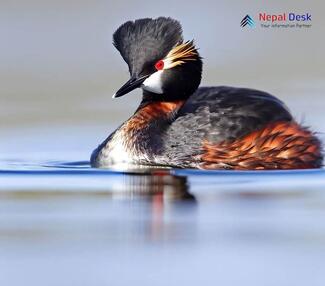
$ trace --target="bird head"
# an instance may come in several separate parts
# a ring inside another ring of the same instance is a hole
[[[193,41],[183,41],[181,24],[179,22],[170,18],[160,17],[156,19],[145,18],[133,21],[129,21],[120,26],[113,35],[113,43],[129,67],[130,79],[117,91],[113,97],[119,97],[128,93],[134,89],[140,87],[152,96],[160,100],[179,99],[191,95],[197,88],[201,82],[202,64],[201,59]]]

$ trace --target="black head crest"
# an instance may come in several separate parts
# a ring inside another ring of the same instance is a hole
[[[170,18],[160,17],[155,19],[147,18],[126,22],[117,29],[113,36],[113,44],[119,51],[125,61],[128,65],[131,76],[138,76],[148,66],[154,66],[155,62],[165,57],[174,46],[183,41],[182,34],[182,28],[179,22]]]

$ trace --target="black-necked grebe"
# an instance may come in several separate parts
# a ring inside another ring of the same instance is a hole
[[[124,23],[113,35],[114,44],[128,65],[131,77],[116,93],[113,97],[119,97],[139,87],[143,88],[143,96],[141,104],[132,117],[124,123],[103,142],[91,155],[91,165],[95,167],[104,167],[119,164],[162,166],[184,168],[219,169],[290,169],[317,168],[322,165],[322,154],[320,141],[311,131],[295,122],[285,105],[277,98],[267,93],[252,89],[229,87],[198,87],[201,81],[202,61],[193,41],[183,42],[181,26],[179,22],[170,18],[160,17],[156,19],[141,19]]]

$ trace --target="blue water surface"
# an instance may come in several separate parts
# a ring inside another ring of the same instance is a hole
[[[261,171],[208,171],[173,169],[153,169],[115,170],[90,168],[88,161],[19,160],[6,158],[2,163],[0,174],[0,285],[35,285],[247,285],[306,285],[301,281],[309,281],[309,285],[324,285],[325,249],[325,170]]]

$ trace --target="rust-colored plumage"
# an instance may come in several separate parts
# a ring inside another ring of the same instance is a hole
[[[178,101],[166,102],[156,101],[158,102],[152,102],[141,107],[138,110],[130,119],[127,123],[125,127],[127,132],[134,130],[138,130],[143,128],[155,119],[162,117],[170,117],[183,105],[184,101],[179,99]]]
[[[296,169],[317,168],[321,167],[322,157],[320,141],[315,137],[313,133],[306,128],[299,125],[295,122],[277,122],[269,124],[263,128],[231,142],[224,142],[217,144],[212,144],[206,141],[203,145],[203,154],[200,158],[201,162],[199,167],[203,169],[231,169],[242,170],[285,169]]]

